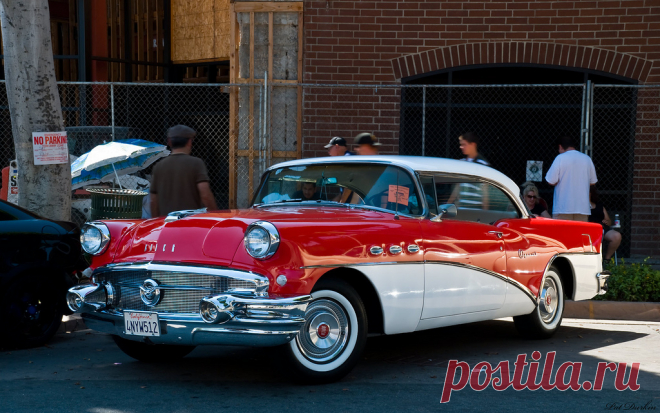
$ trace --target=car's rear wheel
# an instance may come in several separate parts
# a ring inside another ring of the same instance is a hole
[[[305,322],[296,338],[289,343],[280,347],[281,354],[280,365],[292,380],[307,383],[326,383],[339,380],[351,371],[358,361],[365,347],[368,329],[366,311],[358,293],[348,284],[339,280],[321,280],[312,293],[313,301],[308,305],[305,316]]]
[[[50,340],[56,333],[61,323],[63,315],[65,293],[55,280],[55,274],[24,274],[15,279],[3,295],[0,304],[0,341],[3,346],[24,348],[41,346]]]
[[[141,362],[163,362],[174,361],[183,358],[195,349],[195,346],[172,345],[158,344],[151,344],[125,339],[113,334],[112,338],[120,349],[127,355]]]
[[[551,266],[548,271],[541,287],[539,303],[531,314],[514,317],[514,322],[515,326],[521,335],[527,338],[538,339],[549,338],[554,334],[561,324],[565,304],[563,287],[559,273],[556,267]]]

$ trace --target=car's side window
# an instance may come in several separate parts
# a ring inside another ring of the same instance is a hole
[[[491,184],[474,180],[451,177],[435,176],[435,187],[437,195],[437,204],[455,204],[458,212],[454,219],[459,220],[484,223],[491,223],[501,219],[514,218],[519,218],[521,213],[504,191]]]

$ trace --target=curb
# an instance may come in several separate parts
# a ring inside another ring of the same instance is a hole
[[[63,316],[61,324],[56,334],[64,334],[87,329],[86,325],[80,315],[76,314]]]
[[[563,317],[567,318],[586,319],[613,320],[624,320],[641,321],[660,322],[660,303],[648,302],[630,302],[608,301],[594,301],[590,300],[574,302],[566,300]]]

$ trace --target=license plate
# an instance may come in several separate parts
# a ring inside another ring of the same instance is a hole
[[[124,311],[124,333],[128,335],[147,336],[161,336],[158,314],[150,312],[132,312]]]

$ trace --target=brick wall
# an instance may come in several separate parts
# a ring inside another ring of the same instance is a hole
[[[533,63],[587,68],[633,78],[642,83],[660,83],[660,2],[655,0],[589,1],[346,1],[305,1],[304,76],[305,83],[399,83],[401,78],[462,65],[500,63]],[[346,93],[320,96],[305,90],[303,118],[303,157],[326,155],[324,145],[335,135],[350,137],[362,131],[372,131],[386,143],[383,153],[398,153],[399,100],[393,90],[379,89],[380,96],[344,89]],[[633,253],[660,256],[660,208],[658,200],[660,185],[660,138],[658,93],[647,98],[637,115],[644,121],[639,123],[636,140],[633,215]]]
[[[635,161],[633,183],[633,197],[631,247],[631,253],[640,256],[652,256],[656,258],[660,257],[660,143],[660,87],[640,91],[638,98],[637,124],[634,155]]]

